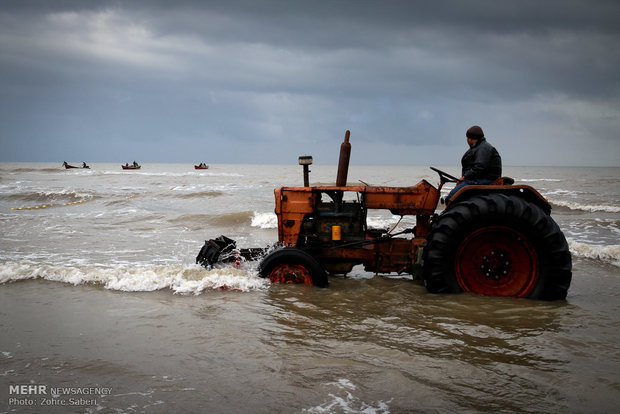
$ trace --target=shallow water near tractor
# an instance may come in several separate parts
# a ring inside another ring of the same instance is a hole
[[[357,268],[347,277],[331,277],[327,290],[297,285],[272,285],[257,277],[255,263],[206,270],[193,263],[204,240],[225,234],[244,247],[262,247],[277,240],[272,188],[302,183],[299,166],[213,165],[209,170],[195,171],[191,165],[146,165],[139,171],[124,172],[113,164],[91,165],[91,170],[64,171],[54,164],[4,164],[0,165],[0,412],[148,412],[289,413],[515,412],[550,413],[613,412],[620,403],[620,323],[619,280],[620,168],[506,168],[505,174],[538,189],[553,205],[552,215],[566,234],[573,257],[573,281],[566,301],[549,302],[470,295],[432,295],[409,278],[375,276]],[[351,166],[349,182],[360,180],[376,185],[413,185],[423,178],[436,185],[437,177],[426,167]],[[311,184],[333,184],[336,167],[315,165],[311,174]],[[380,212],[370,212],[370,225],[381,228],[395,226],[399,218]],[[43,385],[48,394],[22,393],[19,384]],[[414,225],[415,219],[404,218],[398,226]]]

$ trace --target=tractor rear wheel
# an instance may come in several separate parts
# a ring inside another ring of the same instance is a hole
[[[428,237],[423,256],[424,261],[423,278],[428,291],[435,293],[473,292],[485,295],[523,297],[551,300],[566,298],[572,275],[570,254],[565,237],[553,219],[538,206],[519,197],[496,193],[483,196],[477,196],[455,204],[442,214],[434,225]]]
[[[273,283],[283,283],[287,284],[300,283],[322,287],[327,287],[328,283],[327,274],[318,262],[309,254],[301,250],[293,248],[282,248],[271,253],[262,260],[259,266],[259,276],[264,278],[268,277]]]

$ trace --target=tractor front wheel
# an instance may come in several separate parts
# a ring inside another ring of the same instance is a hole
[[[434,225],[428,237],[423,256],[424,261],[423,276],[427,289],[434,293],[454,293],[462,291],[497,296],[525,297],[552,300],[565,298],[572,278],[571,258],[566,239],[553,219],[536,205],[519,197],[500,194],[490,194],[476,197],[457,203],[442,214]]]
[[[274,251],[265,257],[261,262],[259,266],[259,277],[268,278],[275,283],[316,285],[318,287],[327,287],[328,282],[326,273],[319,263],[309,254],[301,250],[293,248],[283,248]]]

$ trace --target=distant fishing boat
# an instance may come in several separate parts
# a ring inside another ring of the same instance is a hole
[[[141,165],[140,165],[134,161],[132,164],[126,163],[125,165],[121,165],[122,169],[125,170],[136,170],[141,168]]]
[[[203,163],[202,163],[198,165],[194,165],[194,168],[197,169],[208,169],[209,167],[210,166]]]
[[[65,161],[64,163],[63,161],[63,166],[67,169],[79,169],[81,168],[86,169],[90,169],[90,167],[84,162],[82,166],[81,167],[75,166],[69,164]]]

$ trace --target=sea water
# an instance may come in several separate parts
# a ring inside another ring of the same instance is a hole
[[[331,277],[329,289],[271,284],[257,276],[256,263],[244,262],[239,268],[221,266],[207,271],[194,263],[203,241],[223,234],[236,240],[239,247],[265,247],[278,240],[273,188],[303,185],[300,165],[213,165],[207,170],[195,170],[191,164],[146,164],[138,171],[123,171],[119,164],[92,164],[90,169],[64,170],[60,164],[0,163],[0,412],[307,412],[394,412],[613,412],[620,404],[620,302],[617,298],[620,285],[620,168],[504,167],[504,174],[537,189],[552,204],[552,215],[567,237],[573,260],[573,281],[566,301],[544,302],[472,295],[432,295],[405,276],[376,276],[357,268],[346,277]],[[407,187],[425,179],[436,186],[439,177],[425,166],[351,166],[348,183]],[[378,228],[411,227],[416,219],[395,217],[384,211],[369,211],[369,226]],[[335,182],[336,166],[312,165],[310,176],[311,185],[331,185]],[[34,384],[57,390],[45,406],[45,396],[16,394],[15,384]],[[112,391],[79,400],[75,392],[58,393],[61,388],[75,390],[93,387]],[[457,167],[439,167],[456,176]],[[35,405],[24,404],[33,396]]]

